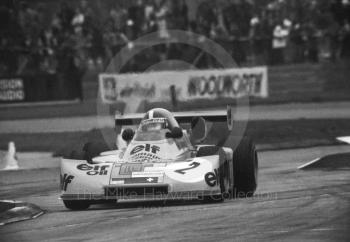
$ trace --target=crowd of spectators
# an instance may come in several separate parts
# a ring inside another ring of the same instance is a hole
[[[58,4],[44,1],[10,1],[0,7],[0,74],[19,74],[25,71],[56,73],[74,68],[83,71],[92,66],[103,69],[112,57],[125,45],[133,49],[132,41],[150,32],[158,31],[159,38],[167,39],[172,38],[170,29],[188,30],[206,36],[222,45],[240,65],[259,65],[263,64],[274,65],[286,63],[297,63],[307,61],[318,62],[320,58],[333,60],[350,55],[350,5],[348,0],[261,0],[257,1],[247,0],[199,0],[194,16],[189,16],[188,0],[178,0],[92,1],[86,0],[62,1]],[[157,60],[167,58],[173,53],[166,48],[174,48],[168,45],[163,48],[154,48],[154,53],[147,53],[145,58],[140,58],[144,62],[147,57]],[[205,67],[211,67],[210,58],[206,58]],[[129,70],[137,71],[137,60]],[[177,48],[178,56],[182,57],[181,48]]]

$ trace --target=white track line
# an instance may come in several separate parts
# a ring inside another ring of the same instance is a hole
[[[337,229],[331,228],[316,228],[314,229],[309,230],[312,231],[318,231],[316,232],[325,231],[333,231]]]
[[[34,219],[44,214],[44,212],[42,211],[37,214],[33,216],[32,215],[32,219]]]
[[[350,144],[350,136],[346,136],[342,137],[337,137],[336,139],[343,142]]]
[[[301,169],[302,169],[320,160],[322,158],[318,158],[316,159],[315,159],[302,165],[296,168]]]

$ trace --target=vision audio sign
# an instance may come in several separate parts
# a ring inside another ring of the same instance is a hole
[[[21,101],[25,100],[25,98],[24,83],[22,78],[9,78],[5,79],[0,79],[0,101],[9,102],[17,101]]]
[[[34,75],[8,76],[4,76],[0,77],[0,104],[25,103],[46,102],[62,100],[74,100],[80,97],[79,94],[79,90],[72,85],[72,83],[63,78],[56,74],[39,73]]]

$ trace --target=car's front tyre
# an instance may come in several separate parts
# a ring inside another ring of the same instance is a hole
[[[250,138],[244,137],[240,142],[236,149],[234,150],[233,157],[233,164],[234,184],[233,193],[234,197],[249,197],[253,196],[254,192],[255,192],[257,187],[258,171],[258,160],[256,148],[253,142]]]

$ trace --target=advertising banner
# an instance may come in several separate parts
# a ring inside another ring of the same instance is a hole
[[[210,70],[172,71],[166,71],[135,74],[108,74],[104,73],[99,75],[99,89],[101,93],[102,101],[109,104],[115,103],[119,101],[126,102],[139,99],[146,100],[150,102],[170,101],[170,86],[175,86],[177,99],[180,101],[185,101],[197,99],[215,99],[224,97],[233,98],[238,98],[246,96],[252,96],[264,98],[268,96],[268,80],[266,67],[255,67],[253,68],[223,69]]]
[[[7,102],[24,101],[25,99],[24,82],[22,78],[7,78],[3,79],[0,79],[0,102]]]
[[[0,104],[26,103],[43,102],[61,101],[74,100],[81,98],[80,95],[81,90],[79,88],[74,82],[60,78],[55,74],[39,74],[35,75],[28,75],[8,77],[0,77]]]

